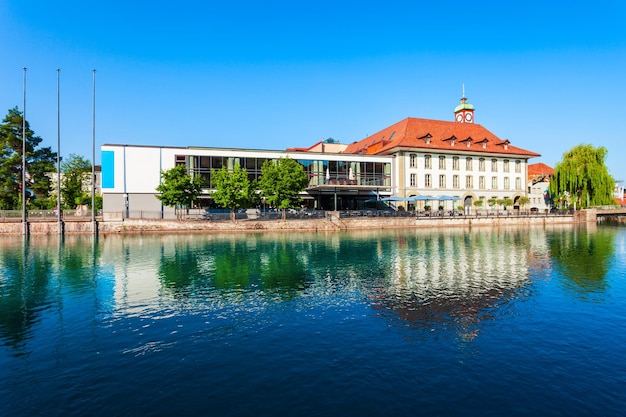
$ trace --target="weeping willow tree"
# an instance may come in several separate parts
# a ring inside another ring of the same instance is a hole
[[[615,183],[613,178],[609,174],[604,162],[608,151],[603,147],[595,148],[590,145],[581,144],[571,149],[563,155],[563,160],[556,164],[554,176],[550,183],[549,190],[554,199],[569,205],[576,203],[576,208],[585,208],[591,206],[614,204],[613,191]]]

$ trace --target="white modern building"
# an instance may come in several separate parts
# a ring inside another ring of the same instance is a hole
[[[160,147],[106,144],[101,147],[102,163],[103,212],[124,212],[133,218],[133,212],[141,211],[143,216],[150,213],[155,217],[167,217],[174,212],[173,208],[164,207],[156,197],[156,188],[160,182],[160,172],[184,163],[192,175],[200,175],[205,179],[206,189],[200,201],[200,207],[211,207],[212,170],[238,165],[246,169],[251,180],[259,179],[264,161],[286,157],[296,160],[304,166],[309,178],[309,186],[301,195],[307,207],[330,210],[362,208],[366,202],[390,195],[392,191],[392,170],[393,158],[388,156],[368,156],[333,153],[212,148],[186,147]]]

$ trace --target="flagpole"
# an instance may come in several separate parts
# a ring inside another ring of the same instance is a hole
[[[61,172],[60,161],[61,145],[60,114],[60,69],[57,69],[57,211],[58,233],[61,234],[63,233],[62,223],[61,204]]]
[[[95,205],[95,110],[96,76],[96,71],[97,70],[93,69],[93,83],[92,106],[92,158],[91,189],[92,211],[91,209],[92,217],[92,231],[95,235],[97,233],[97,229],[95,213],[96,208]]]
[[[26,148],[26,76],[27,68],[23,66],[23,110],[22,133],[22,202],[22,224],[23,228],[22,232],[23,236],[28,234],[28,227],[26,217]]]

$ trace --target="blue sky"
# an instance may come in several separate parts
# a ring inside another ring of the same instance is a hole
[[[609,172],[618,180],[626,179],[625,138],[626,62],[626,1],[600,1],[595,2],[545,1],[506,2],[496,1],[450,2],[401,1],[272,1],[77,1],[3,0],[0,4],[0,56],[0,111],[3,117],[8,109],[23,104],[23,67],[28,67],[26,115],[32,129],[56,150],[57,138],[57,68],[61,68],[61,155],[75,153],[90,158],[92,131],[92,70],[96,68],[96,164],[102,143],[278,149],[309,145],[329,136],[349,144],[409,116],[452,121],[452,112],[461,97],[463,84],[469,101],[476,107],[476,122],[515,145],[543,155],[530,161],[555,165],[569,148],[581,143],[607,147]]]

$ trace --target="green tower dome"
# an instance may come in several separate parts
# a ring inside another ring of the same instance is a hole
[[[473,105],[472,105],[469,103],[467,103],[467,98],[463,97],[461,100],[461,103],[455,108],[454,112],[456,113],[463,110],[475,110]]]

